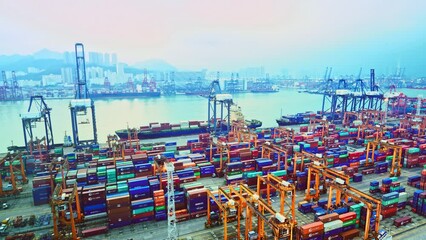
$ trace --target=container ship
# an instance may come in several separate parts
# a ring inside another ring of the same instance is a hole
[[[164,123],[159,123],[157,122],[151,123],[147,126],[141,126],[137,131],[137,135],[138,139],[151,139],[160,138],[181,136],[199,134],[203,133],[207,133],[208,129],[208,125],[206,121],[182,121],[178,124]],[[122,129],[116,131],[116,135],[121,139],[128,139],[131,131],[130,129]]]
[[[282,116],[278,119],[276,119],[276,123],[277,122],[279,126],[285,126],[301,124],[308,124],[311,118],[311,117],[315,117],[319,116],[319,115],[313,112],[306,112],[304,113],[298,113],[294,115],[286,115]]]
[[[138,92],[118,91],[92,91],[90,97],[94,99],[109,98],[145,98],[160,97],[162,92],[158,91],[146,92]]]
[[[137,131],[137,135],[138,139],[150,139],[172,137],[201,134],[208,132],[208,125],[207,121],[182,121],[178,124],[164,123],[155,122],[148,125],[139,127]],[[240,107],[234,104],[231,109],[231,113],[230,117],[231,121],[244,121],[248,128],[254,129],[262,126],[262,121],[254,119],[249,120],[245,120]],[[116,130],[116,135],[121,139],[128,139],[132,132],[130,128],[126,129]],[[226,121],[220,121],[219,126],[225,131],[227,127]]]
[[[279,88],[277,86],[267,85],[265,86],[255,87],[250,90],[253,93],[272,93],[279,92]]]

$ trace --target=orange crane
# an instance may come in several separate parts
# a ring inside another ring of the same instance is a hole
[[[230,158],[230,155],[227,143],[222,141],[218,140],[216,144],[215,144],[217,148],[217,152],[220,156],[220,164],[219,171],[217,171],[217,173],[221,173],[223,172],[223,168],[224,156],[225,154],[227,157],[228,162]],[[210,162],[214,163],[213,162],[213,141],[211,141],[210,146]]]
[[[247,127],[245,123],[246,122],[239,120],[241,121],[233,121],[231,124],[231,131],[234,135],[235,136],[243,129],[247,129]]]
[[[246,142],[251,143],[252,141],[254,146],[256,149],[258,145],[257,140],[257,134],[250,131],[250,129],[246,128],[245,129],[241,129],[237,132],[238,142]]]
[[[253,215],[257,215],[257,240],[267,239],[264,226],[265,222],[272,228],[274,237],[275,240],[286,238],[291,239],[292,235],[290,220],[282,215],[277,211],[273,209],[273,207],[264,200],[260,198],[258,194],[244,185],[240,184],[237,188],[232,186],[228,186],[232,193],[238,195],[242,202],[245,206],[245,239],[253,239],[251,233],[253,233],[252,228],[252,221]]]
[[[370,165],[369,164],[369,156],[371,151],[371,163],[374,164],[375,158],[375,150],[380,148],[380,151],[389,152],[387,151],[392,151],[392,160],[390,168],[390,175],[391,177],[396,176],[400,176],[401,172],[402,149],[402,147],[397,145],[390,144],[383,140],[381,141],[372,141],[367,144],[366,155],[366,166]]]
[[[274,138],[280,138],[284,139],[284,143],[289,143],[293,144],[294,142],[294,129],[281,127],[276,127],[278,128],[274,128],[273,137]]]
[[[426,128],[426,116],[422,116],[412,115],[407,114],[404,119],[401,119],[400,122],[400,129],[405,129],[405,130],[409,128],[416,127],[418,128],[418,136],[425,136]]]
[[[360,114],[357,112],[345,112],[344,114],[343,123],[342,123],[344,127],[346,127],[350,126],[351,122],[351,120],[354,121],[351,119],[355,118],[355,120],[358,120],[360,118]]]
[[[60,157],[55,160],[52,160],[50,164],[49,165],[49,171],[51,183],[51,193],[53,194],[55,187],[55,178],[54,174],[59,172],[60,170],[61,174],[61,178],[62,178],[61,184],[64,189],[66,188],[66,181],[65,176],[67,173],[69,169],[69,163],[67,159],[62,159],[64,158]],[[55,170],[56,170],[56,172],[52,171]]]
[[[386,114],[384,111],[372,110],[364,110],[360,112],[360,117],[363,122],[363,124],[368,124],[371,122],[373,122],[378,121],[380,125],[385,123],[385,118]]]
[[[24,165],[22,159],[22,153],[14,154],[8,153],[0,159],[0,166],[3,170],[8,172],[10,176],[11,189],[4,189],[3,186],[3,181],[1,177],[0,178],[0,197],[10,195],[16,195],[22,192],[22,187],[18,187],[17,184],[17,179],[18,181],[16,174],[20,175],[22,177],[19,181],[23,184],[29,183],[25,173]]]
[[[311,162],[316,161],[318,161],[323,164],[327,161],[326,160],[325,156],[319,157],[316,155],[311,153],[305,152],[307,151],[304,151],[300,152],[294,152],[293,157],[293,174],[296,175],[297,169],[297,160],[301,159],[300,170],[301,172],[304,168],[304,161],[305,159],[309,159]]]
[[[129,127],[128,130],[128,140],[127,138],[126,142],[129,146],[130,149],[134,149],[133,147],[133,143],[135,145],[135,149],[137,150],[140,150],[140,142],[138,136],[138,132],[136,128],[130,129]]]
[[[329,183],[329,197],[327,206],[330,210],[332,201],[333,194],[333,190],[337,191],[336,192],[336,205],[341,205],[341,197],[344,196],[346,200],[344,201],[348,202],[348,198],[351,198],[356,201],[364,203],[367,208],[367,213],[365,223],[366,221],[364,232],[364,239],[377,239],[377,235],[379,231],[380,225],[381,200],[371,196],[357,189],[352,187],[347,184],[345,184],[344,180],[340,179],[336,179],[335,181]],[[374,231],[370,231],[370,224],[371,215],[375,208],[376,210],[375,226],[373,230]]]
[[[294,185],[277,177],[272,174],[268,174],[267,176],[258,176],[257,189],[257,194],[261,197],[261,186],[262,182],[266,184],[267,194],[266,192],[267,199],[267,203],[272,206],[272,202],[270,196],[270,187],[274,188],[274,189],[280,193],[280,214],[284,216],[285,218],[290,219],[290,232],[294,232],[293,231],[297,224],[295,212],[296,198],[296,190]],[[285,200],[290,197],[290,204]],[[285,206],[287,206],[287,210],[285,213]]]
[[[370,124],[362,124],[358,126],[358,133],[357,137],[360,138],[366,138],[365,131],[368,130],[373,130],[375,131],[374,136],[376,141],[378,141],[382,139],[384,134],[385,125],[374,125],[374,126]]]
[[[208,197],[207,202],[207,219],[205,224],[206,228],[212,227],[216,224],[224,223],[224,240],[228,240],[227,225],[228,223],[236,219],[237,219],[237,237],[239,240],[240,236],[241,219],[242,207],[239,202],[239,198],[232,194],[227,192],[223,187],[219,187],[217,191],[213,192],[209,190],[207,190]],[[213,219],[211,208],[211,204],[210,199],[211,199],[215,202],[219,209],[219,213],[218,214],[217,219]],[[227,200],[224,204],[221,200],[223,195]],[[216,198],[215,194],[219,195]]]
[[[309,127],[309,131],[314,132],[315,128],[316,128],[316,124],[320,124],[321,126],[321,136],[322,138],[326,136],[328,136],[329,123],[328,120],[324,119],[318,119],[314,117],[311,117],[310,120]]]
[[[51,198],[51,207],[53,219],[54,235],[54,239],[66,239],[70,237],[74,240],[80,239],[77,235],[77,230],[75,224],[83,221],[83,215],[81,212],[77,186],[75,182],[73,189],[66,189],[62,188],[61,184],[57,184]],[[76,211],[74,212],[73,206],[74,202],[76,206]]]
[[[318,161],[314,161],[313,163],[309,165],[308,169],[308,173],[307,188],[305,198],[306,201],[311,201],[312,199],[316,201],[318,201],[320,197],[320,188],[319,188],[322,181],[324,191],[326,188],[326,179],[330,179],[334,180],[338,178],[343,179],[347,185],[348,183],[349,185],[350,177],[333,169],[327,168],[325,165]],[[311,194],[310,192],[311,186],[310,188],[311,177],[313,174],[315,178],[314,193],[315,194]]]
[[[263,158],[267,158],[272,159],[274,154],[276,153],[278,155],[277,164],[277,169],[280,170],[281,168],[281,158],[282,158],[281,154],[284,154],[284,160],[283,158],[284,163],[284,167],[286,171],[288,167],[288,161],[287,163],[288,158],[288,155],[286,151],[280,147],[277,146],[269,142],[267,142],[262,145],[262,149],[261,156]],[[272,157],[271,155],[272,153]]]

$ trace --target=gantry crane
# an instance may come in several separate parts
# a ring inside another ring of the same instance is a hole
[[[134,149],[133,146],[134,144],[136,150],[140,150],[140,141],[138,137],[138,132],[136,128],[131,128],[133,129],[128,128],[128,137],[126,141],[126,144],[128,144],[130,149]]]
[[[247,129],[247,127],[243,119],[241,120],[234,120],[231,124],[231,132],[235,134],[233,135],[238,135],[239,132],[244,129]]]
[[[342,179],[348,185],[350,180],[349,176],[348,176],[333,169],[329,168],[322,163],[318,161],[313,161],[308,167],[308,174],[307,187],[305,196],[305,200],[308,201],[315,200],[313,201],[318,201],[320,197],[320,185],[322,182],[323,188],[323,190],[326,190],[326,180],[329,179],[334,180],[338,178]],[[310,193],[311,186],[310,185],[312,174],[315,177],[314,194]]]
[[[421,137],[426,135],[426,116],[413,115],[409,115],[407,114],[404,119],[401,119],[399,128],[402,129],[407,129],[415,127],[417,127],[418,131],[418,132],[417,136]]]
[[[336,205],[340,205],[342,196],[343,196],[347,204],[349,198],[353,198],[351,199],[357,201],[364,203],[367,208],[366,222],[364,232],[364,239],[376,239],[380,226],[381,200],[371,196],[361,191],[346,184],[344,180],[340,179],[336,179],[335,181],[329,183],[329,194],[327,208],[331,210],[331,206],[333,195],[333,190],[337,191],[336,192]],[[370,232],[370,223],[371,215],[375,208],[376,210],[375,225],[374,229]]]
[[[224,160],[224,155],[226,155],[228,162],[230,158],[230,154],[227,143],[222,141],[218,140],[216,144],[217,152],[219,155],[220,156],[219,171],[217,171],[218,175],[222,173],[224,168],[223,164]],[[210,141],[210,162],[213,163],[213,141]]]
[[[84,47],[82,43],[75,43],[76,69],[77,76],[76,85],[76,92],[75,99],[71,100],[69,107],[70,108],[72,128],[74,145],[77,148],[84,146],[84,145],[95,144],[97,143],[97,132],[95,112],[95,106],[93,100],[89,98],[88,87],[87,89],[86,73],[85,62]],[[79,130],[79,125],[83,124],[92,124],[93,138],[85,140],[80,139]],[[79,118],[86,116],[89,109],[91,112],[91,116],[90,114],[91,121],[87,118],[83,120],[79,121]]]
[[[224,127],[223,123],[226,117],[226,134],[230,129],[230,108],[233,103],[232,96],[231,94],[223,94],[220,87],[219,80],[219,72],[217,78],[217,79],[213,81],[210,85],[210,89],[208,97],[208,129],[213,135],[217,135],[221,133]],[[218,107],[220,108],[220,112],[218,112]],[[220,118],[217,116],[220,115]]]
[[[321,163],[321,164],[325,164],[326,160],[326,157],[323,155],[321,155],[321,157],[315,154],[309,153],[305,151],[300,151],[302,152],[294,152],[293,157],[293,175],[296,175],[297,169],[297,160],[301,159],[300,170],[301,172],[304,168],[304,160],[309,158],[310,162],[317,161]]]
[[[60,172],[62,180],[61,181],[62,188],[65,189],[66,187],[66,183],[65,176],[67,173],[69,169],[69,163],[67,159],[63,159],[62,157],[58,157],[58,158],[52,160],[50,164],[49,165],[49,170],[51,185],[51,191],[52,195],[54,193],[55,185],[55,178],[54,174]]]
[[[45,143],[47,150],[49,150],[53,147],[54,143],[53,135],[52,126],[50,115],[51,108],[49,108],[44,100],[43,96],[31,96],[29,106],[27,112],[20,115],[22,122],[23,129],[24,135],[24,139],[26,150],[32,153],[33,143],[34,141],[33,130],[36,126],[36,122],[44,122],[44,136],[41,138],[46,140]]]
[[[374,130],[374,137],[376,141],[378,141],[382,139],[385,131],[385,125],[378,125],[366,124],[362,124],[358,126],[358,129],[357,138],[366,138],[367,136],[365,135],[367,130]]]
[[[371,163],[374,164],[375,158],[375,150],[380,148],[380,151],[389,152],[387,151],[392,151],[392,162],[390,166],[390,175],[391,177],[396,176],[400,176],[401,172],[402,149],[402,146],[390,144],[383,140],[381,141],[372,141],[367,144],[366,155],[366,164],[367,164],[369,157],[371,151]]]
[[[267,239],[264,226],[265,222],[272,228],[274,237],[275,240],[286,238],[291,240],[293,233],[291,229],[290,219],[285,217],[277,211],[273,209],[273,207],[264,200],[260,198],[258,194],[244,185],[240,184],[237,188],[232,186],[228,186],[232,193],[234,193],[239,196],[239,197],[245,206],[245,239],[248,239],[249,234],[252,230],[252,219],[253,215],[256,215],[258,219],[257,226],[257,240]]]
[[[238,142],[246,142],[250,143],[253,142],[253,145],[256,149],[258,145],[257,137],[257,134],[252,132],[251,131],[249,128],[244,128],[246,129],[240,129],[237,133]],[[250,145],[251,147],[251,144]]]
[[[80,239],[77,235],[76,223],[82,222],[84,217],[81,212],[77,186],[75,182],[72,189],[64,189],[61,184],[57,184],[52,195],[51,200],[51,208],[53,219],[54,235],[54,239],[60,240],[65,239],[71,239],[76,240]],[[76,207],[75,212],[73,207],[74,203]]]
[[[288,156],[287,151],[281,148],[276,146],[273,144],[269,142],[267,142],[262,145],[262,150],[261,154],[262,158],[268,157],[266,158],[272,159],[274,158],[274,154],[277,154],[277,169],[279,170],[281,169],[281,165],[282,155],[284,155],[284,160],[283,158],[284,164],[284,169],[287,170],[288,168],[288,161],[287,163]]]
[[[19,181],[23,184],[29,183],[25,173],[24,165],[22,159],[22,153],[12,154],[8,153],[0,159],[0,166],[4,172],[9,173],[10,177],[10,183],[12,184],[4,188],[3,183],[3,179],[0,175],[0,197],[10,195],[16,195],[22,192],[22,187],[17,187],[17,181]],[[22,177],[17,179],[16,173]]]
[[[228,235],[227,231],[228,223],[237,219],[237,235],[240,240],[240,233],[241,219],[242,207],[239,202],[239,198],[235,199],[235,195],[232,197],[232,193],[228,193],[223,187],[219,187],[218,190],[213,192],[207,189],[208,200],[207,198],[207,219],[205,225],[208,228],[214,226],[214,225],[223,223],[224,227],[224,240],[228,240]],[[216,216],[212,216],[211,205],[210,198],[214,201],[218,207],[219,211]],[[228,200],[224,203],[222,201],[222,195]]]
[[[354,112],[348,111],[344,113],[344,116],[342,124],[345,127],[349,127],[352,122],[359,119],[360,117],[360,113],[358,112]]]
[[[283,143],[289,143],[293,144],[294,142],[294,129],[290,128],[279,127],[275,128],[274,129],[273,134],[273,138],[279,138],[284,139]]]
[[[314,132],[316,128],[317,125],[315,124],[320,124],[321,126],[321,137],[323,138],[326,136],[328,136],[329,126],[329,122],[326,118],[324,119],[318,119],[314,117],[311,117],[310,120],[308,128],[309,128],[309,131]]]
[[[156,170],[160,177],[160,183],[161,181],[161,176],[165,170],[167,174],[167,192],[168,196],[167,201],[168,231],[168,235],[167,240],[177,240],[177,233],[175,205],[174,188],[173,176],[174,170],[174,164],[165,157],[160,155],[157,155],[154,160],[155,160],[155,164]],[[161,188],[161,183],[160,186]]]
[[[384,111],[376,110],[364,110],[360,112],[360,117],[363,122],[363,124],[368,124],[372,123],[375,124],[374,122],[378,121],[378,124],[384,124],[385,122],[385,118],[386,114]]]
[[[293,232],[297,224],[295,212],[296,198],[296,189],[294,185],[277,177],[272,174],[268,174],[267,176],[258,176],[257,189],[257,194],[261,197],[261,186],[262,182],[266,184],[267,193],[266,194],[267,203],[272,206],[272,202],[270,196],[270,187],[274,188],[274,189],[280,193],[280,214],[284,216],[285,218],[289,219],[290,232]],[[290,201],[286,200],[290,197]],[[285,208],[287,205],[287,211]]]

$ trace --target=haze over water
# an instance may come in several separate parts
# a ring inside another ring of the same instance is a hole
[[[188,120],[207,120],[207,99],[199,96],[175,95],[177,96],[163,96],[159,98],[95,100],[98,137],[99,143],[105,143],[108,134],[114,134],[115,130],[130,127],[138,127],[142,125],[146,125],[150,122],[164,122],[177,123]],[[233,100],[241,107],[246,119],[260,119],[263,123],[263,127],[277,127],[276,119],[280,116],[281,109],[283,114],[294,114],[300,112],[321,110],[322,95],[299,93],[295,90],[281,90],[277,93],[262,93],[256,94],[250,93],[233,95]],[[13,140],[14,145],[24,146],[22,125],[19,114],[27,111],[29,100],[19,102],[0,102],[0,152],[4,152]],[[68,107],[70,100],[46,100],[48,106],[52,108],[51,115],[55,143],[63,143],[64,134],[71,135],[71,129],[70,112]],[[415,97],[422,93],[426,98],[426,90],[401,89],[406,95]],[[90,137],[91,130],[87,125],[79,128],[81,139],[86,139]],[[42,137],[43,123],[37,123],[34,135]]]

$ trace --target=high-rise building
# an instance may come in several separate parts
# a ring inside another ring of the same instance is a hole
[[[62,83],[62,76],[60,75],[48,74],[50,75],[42,75],[41,85],[44,86],[49,86],[56,85]]]
[[[106,66],[110,66],[111,63],[110,58],[110,54],[109,53],[105,53],[104,56],[104,65]]]
[[[118,62],[117,55],[116,53],[112,53],[111,56],[111,63],[112,65],[116,65],[118,63],[117,60]]]
[[[104,55],[101,53],[95,52],[89,52],[89,58],[88,63],[95,65],[102,65],[104,64],[103,57],[104,59]]]
[[[124,75],[124,66],[126,66],[122,63],[117,63],[116,65],[116,69],[117,81],[119,82],[123,81],[123,80],[125,76]]]
[[[64,60],[65,64],[72,64],[74,63],[75,65],[75,59],[74,61],[73,54],[70,52],[64,52],[63,55]]]
[[[64,83],[68,83],[72,84],[74,82],[73,77],[73,69],[71,68],[61,68],[61,72],[62,82]]]

